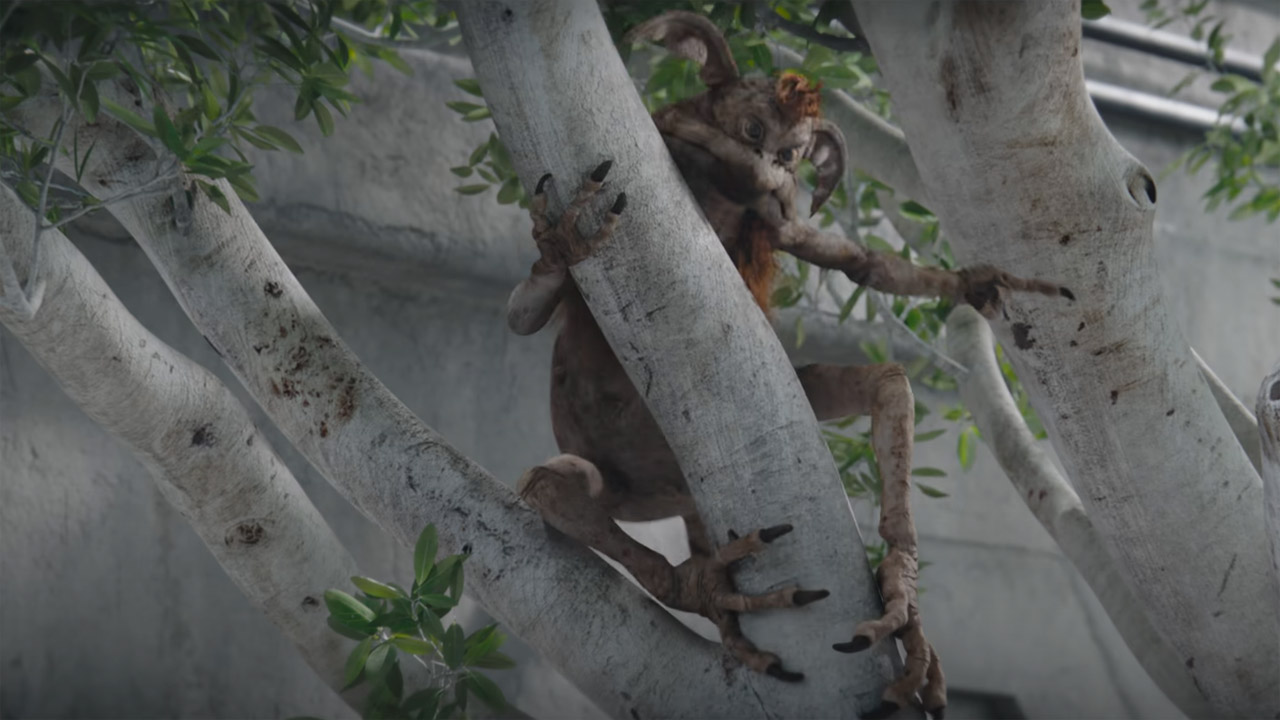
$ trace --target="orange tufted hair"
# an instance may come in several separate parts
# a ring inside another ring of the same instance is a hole
[[[770,236],[775,231],[758,218],[746,218],[744,222],[737,242],[730,250],[731,258],[756,302],[766,315],[771,316],[770,306],[774,278],[777,268]]]
[[[806,117],[819,118],[821,98],[820,94],[821,82],[812,83],[804,76],[794,72],[783,71],[778,78],[775,93],[778,105],[789,122],[795,122]]]

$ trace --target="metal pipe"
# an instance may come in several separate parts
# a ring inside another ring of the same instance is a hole
[[[1167,59],[1235,74],[1257,82],[1261,81],[1263,62],[1261,57],[1230,49],[1225,50],[1221,64],[1214,63],[1208,44],[1185,36],[1110,17],[1082,21],[1083,37],[1136,50]]]
[[[1220,116],[1216,110],[1148,93],[1141,92],[1108,83],[1086,79],[1086,88],[1099,112],[1113,112],[1169,124],[1198,132],[1204,132],[1220,125],[1228,124],[1235,133],[1243,132],[1246,126],[1240,118],[1228,115]]]

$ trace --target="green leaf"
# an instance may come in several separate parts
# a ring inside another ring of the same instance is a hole
[[[973,452],[973,438],[970,432],[971,428],[967,428],[959,434],[957,442],[957,456],[961,464],[964,469],[969,469],[972,465],[974,459]]]
[[[355,684],[359,678],[369,658],[374,640],[374,637],[367,637],[354,648],[346,661],[344,671],[344,689]]]
[[[442,644],[442,657],[447,666],[452,669],[456,669],[461,665],[465,651],[465,641],[462,628],[456,624],[452,624],[445,633]]]
[[[473,166],[482,161],[487,154],[489,149],[489,143],[487,142],[474,149],[468,159],[468,165]]]
[[[450,171],[457,176],[465,178],[471,176],[474,172],[472,168],[466,165],[462,166],[451,167]]]
[[[464,185],[455,188],[455,191],[463,195],[475,195],[483,192],[489,188],[489,184],[472,184],[470,185]]]
[[[1091,20],[1096,20],[1111,14],[1111,9],[1101,0],[1083,0],[1081,8],[1081,15],[1084,19]]]
[[[472,78],[459,79],[454,81],[455,86],[474,96],[483,97],[483,94],[477,80]]]
[[[442,609],[450,609],[456,606],[458,601],[446,595],[440,594],[427,594],[423,595],[419,595],[419,600],[430,607]]]
[[[209,59],[217,61],[221,60],[220,54],[210,46],[203,40],[195,36],[183,34],[178,34],[174,38],[182,43],[188,50]]]
[[[428,575],[434,565],[434,561],[438,550],[438,537],[434,525],[428,524],[421,532],[415,544],[414,559],[414,567],[416,582],[420,584],[426,581]]]
[[[439,617],[431,608],[427,608],[420,611],[417,615],[419,618],[418,625],[422,632],[430,638],[438,642],[442,642],[445,635],[445,630]]]
[[[911,474],[914,476],[927,477],[946,477],[946,472],[940,469],[931,467],[920,467],[912,470]]]
[[[109,98],[101,98],[101,105],[111,115],[140,133],[150,137],[155,137],[157,133],[155,126],[136,113],[119,105]]]
[[[948,493],[945,492],[931,486],[921,483],[917,483],[917,486],[921,491],[925,495],[932,498],[937,498],[948,497]]]
[[[474,122],[490,118],[491,116],[491,111],[486,107],[476,109],[463,115],[463,120],[467,122]]]
[[[402,634],[398,634],[392,637],[391,642],[399,649],[414,655],[426,655],[434,653],[435,649],[433,645],[427,641],[420,638]]]
[[[450,101],[445,103],[447,107],[464,116],[469,113],[478,110],[484,109],[485,106],[463,101]]]
[[[406,597],[403,593],[388,585],[372,579],[360,576],[353,576],[351,580],[353,584],[366,594],[373,597],[389,599],[400,598]]]
[[[945,433],[945,429],[937,429],[935,430],[916,434],[914,438],[915,443],[922,443],[936,438]]]
[[[377,615],[373,610],[352,596],[340,590],[330,589],[323,594],[329,612],[341,622],[351,624],[362,621],[368,623],[375,622]]]
[[[6,76],[12,75],[33,66],[40,58],[37,54],[29,50],[24,50],[9,57],[5,62],[0,73]]]
[[[443,688],[428,688],[416,692],[407,697],[399,710],[407,716],[412,716],[416,711],[418,717],[427,718],[436,718],[439,702],[445,691]]]
[[[497,630],[497,626],[492,624],[477,631],[468,637],[465,642],[466,650],[463,663],[470,666],[476,660],[494,651],[502,644],[504,638]]]
[[[231,212],[229,201],[221,189],[215,184],[204,181],[198,181],[198,182],[208,198],[224,211],[229,216]]]
[[[257,48],[269,57],[274,59],[295,70],[299,73],[305,73],[307,69],[306,64],[288,48],[274,38],[266,37]]]
[[[466,676],[470,692],[495,711],[500,711],[507,707],[506,699],[497,684],[480,673],[469,672]]]
[[[153,108],[153,122],[157,131],[157,135],[166,148],[181,158],[186,156],[187,152],[182,142],[181,135],[162,106],[157,103]]]
[[[467,664],[477,667],[488,669],[508,669],[516,666],[516,662],[511,658],[503,653],[494,651]]]
[[[334,129],[334,125],[331,113],[325,106],[319,103],[315,103],[312,108],[316,116],[317,122],[323,135],[327,137],[333,133]]]
[[[285,131],[276,127],[267,125],[257,125],[254,129],[257,134],[271,142],[277,146],[298,154],[303,154],[303,148]]]
[[[393,645],[389,642],[383,642],[372,649],[368,656],[365,666],[366,674],[371,677],[379,676],[385,670],[389,670],[389,663],[395,658]]]
[[[346,625],[336,620],[332,615],[327,618],[327,625],[335,632],[345,637],[359,641],[368,637],[377,630],[370,625],[364,630]]]
[[[519,199],[521,189],[522,189],[518,178],[509,178],[501,187],[497,195],[497,201],[501,204],[509,204],[514,202]]]

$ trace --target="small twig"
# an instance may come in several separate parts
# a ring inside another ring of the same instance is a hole
[[[871,299],[890,324],[899,329],[915,344],[925,350],[928,355],[932,356],[948,367],[956,374],[963,377],[969,373],[969,369],[921,338],[894,314],[879,291],[868,289],[866,293]]]
[[[114,203],[146,195],[167,192],[166,188],[155,189],[153,186],[171,181],[179,178],[179,173],[175,170],[162,174],[158,174],[150,180],[139,186],[104,199],[100,203],[83,207],[77,211],[60,219],[57,223],[41,226],[42,231],[58,229],[93,211],[107,207]]]
[[[811,26],[785,19],[774,12],[762,13],[761,22],[766,29],[780,29],[792,35],[821,46],[840,52],[854,52],[870,55],[870,46],[863,37],[846,37],[824,33]]]

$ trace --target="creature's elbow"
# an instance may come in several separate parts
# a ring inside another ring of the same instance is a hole
[[[508,306],[507,323],[510,330],[517,335],[526,336],[534,334],[545,325],[545,318],[539,317],[539,313],[532,312],[530,308],[514,303]]]

